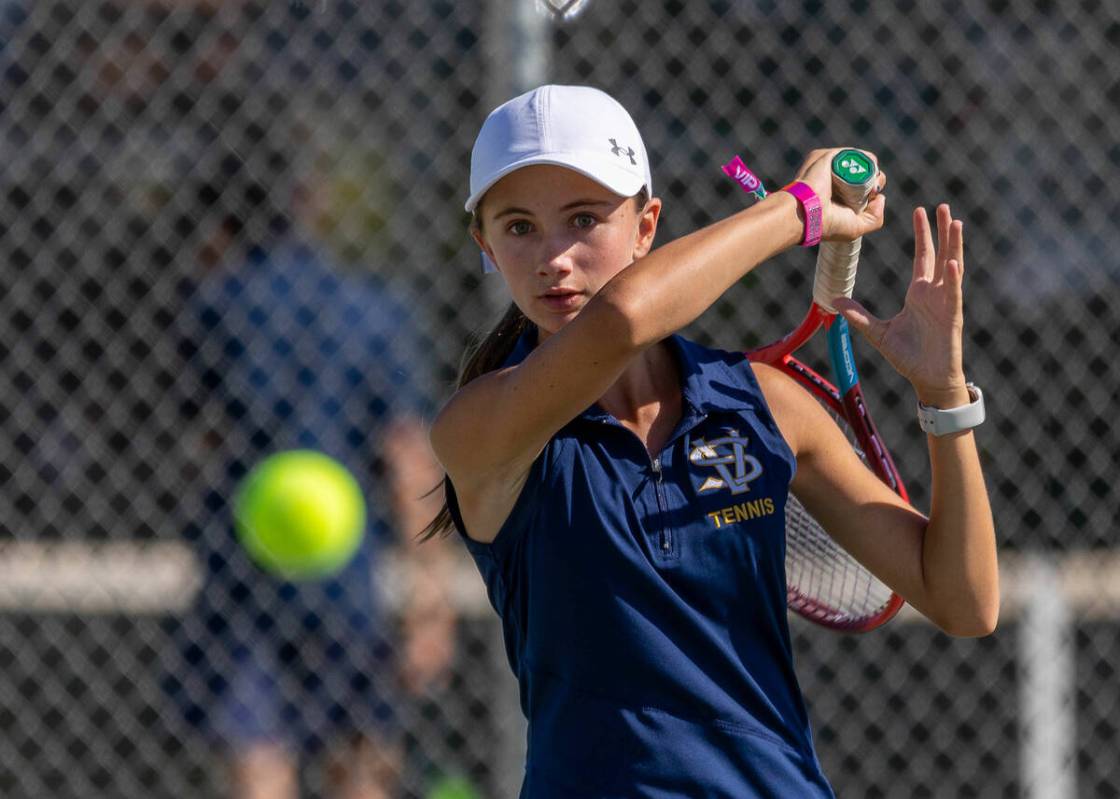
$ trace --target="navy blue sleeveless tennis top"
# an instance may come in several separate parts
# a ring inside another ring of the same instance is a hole
[[[794,672],[786,607],[784,511],[795,462],[768,409],[749,363],[739,354],[710,350],[676,336],[668,340],[683,375],[683,412],[679,424],[659,454],[652,458],[639,438],[595,404],[559,431],[540,454],[514,507],[492,544],[467,539],[452,488],[447,491],[452,515],[486,583],[490,601],[501,617],[508,657],[520,686],[522,708],[528,720],[528,755],[521,799],[717,797],[721,799],[833,797],[813,749],[807,715]],[[520,341],[505,365],[521,362],[536,342],[532,329]]]

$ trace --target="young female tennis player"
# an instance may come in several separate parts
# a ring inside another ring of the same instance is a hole
[[[813,151],[795,176],[801,186],[664,246],[652,249],[662,202],[653,196],[646,151],[632,119],[616,101],[592,88],[544,86],[499,106],[485,122],[472,151],[469,209],[485,262],[502,273],[515,304],[467,365],[461,386],[433,423],[432,444],[447,473],[447,507],[428,532],[458,529],[481,572],[504,626],[505,641],[530,727],[523,797],[831,797],[816,757],[792,662],[784,578],[784,508],[789,490],[862,562],[940,627],[956,635],[984,635],[996,624],[998,597],[993,525],[972,434],[976,404],[964,378],[961,360],[963,228],[940,206],[936,249],[924,211],[916,211],[914,276],[903,311],[891,321],[876,320],[855,302],[840,303],[844,314],[912,384],[939,434],[928,437],[934,479],[929,519],[903,502],[868,471],[818,403],[779,371],[674,336],[757,264],[793,245],[813,241],[815,224],[827,239],[850,240],[882,226],[885,198],[879,193],[861,214],[831,202],[830,161],[835,151]],[[723,511],[745,501],[750,511],[728,515]]]

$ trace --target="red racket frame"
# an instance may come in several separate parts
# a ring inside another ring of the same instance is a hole
[[[749,351],[745,354],[753,362],[765,363],[782,370],[849,424],[873,472],[900,497],[909,502],[907,491],[890,454],[884,445],[865,402],[857,371],[851,368],[855,379],[845,394],[827,379],[792,354],[801,347],[822,327],[830,331],[837,317],[814,303],[799,326],[789,334],[776,342]],[[791,608],[808,619],[834,629],[855,632],[866,632],[881,626],[897,614],[905,601],[893,591],[886,606],[872,617],[856,620],[840,620],[835,610],[816,599],[789,588],[787,601]],[[831,363],[833,371],[839,374],[843,364]],[[839,333],[845,337],[849,336],[846,323]],[[850,338],[846,347],[851,351]]]

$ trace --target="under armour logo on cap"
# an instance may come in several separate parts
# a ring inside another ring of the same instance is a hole
[[[618,156],[626,154],[628,156],[632,165],[637,165],[637,162],[634,157],[636,154],[632,147],[628,147],[624,150],[620,145],[618,145],[615,138],[610,138],[609,141],[612,146],[612,154]]]

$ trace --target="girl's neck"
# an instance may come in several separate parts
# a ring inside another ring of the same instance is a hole
[[[598,402],[601,407],[638,435],[651,453],[659,452],[680,419],[682,403],[679,368],[668,341],[663,341],[647,350],[628,367]]]

